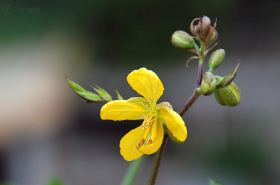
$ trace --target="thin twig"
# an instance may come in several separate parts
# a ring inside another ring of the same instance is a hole
[[[200,58],[198,65],[197,80],[197,84],[196,84],[198,88],[200,86],[202,81],[203,75],[203,63],[201,59]]]
[[[162,145],[157,154],[155,160],[154,165],[153,167],[151,177],[150,175],[149,185],[155,185],[159,169],[161,162],[162,155],[164,150],[165,149],[168,137],[169,136],[165,135],[164,136],[163,140]]]

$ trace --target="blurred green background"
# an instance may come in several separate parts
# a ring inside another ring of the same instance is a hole
[[[126,83],[126,76],[130,71],[144,66],[155,71],[165,84],[165,93],[161,101],[170,101],[176,110],[180,109],[191,94],[195,85],[196,65],[194,61],[187,69],[184,64],[191,55],[185,51],[174,48],[169,41],[173,32],[179,29],[189,31],[189,24],[193,18],[207,14],[213,21],[217,18],[219,37],[219,48],[224,48],[227,53],[225,64],[217,71],[221,75],[227,74],[239,61],[241,65],[236,82],[241,90],[242,101],[240,105],[234,108],[222,107],[216,103],[213,97],[201,97],[184,118],[188,123],[189,138],[186,143],[179,145],[169,142],[162,163],[158,184],[164,185],[177,184],[206,185],[210,177],[229,185],[278,185],[280,181],[279,113],[280,103],[278,96],[280,90],[279,77],[279,59],[280,5],[279,1],[265,0],[248,1],[236,0],[184,0],[144,0],[140,1],[132,0],[86,0],[82,1],[74,0],[0,0],[0,106],[0,181],[9,181],[17,185],[34,185],[45,184],[52,176],[59,176],[68,185],[114,185],[120,183],[128,164],[120,157],[118,144],[121,137],[129,130],[137,126],[139,122],[124,122],[120,123],[104,122],[99,119],[99,105],[83,103],[66,85],[65,75],[87,87],[97,84],[113,92],[116,88],[127,98],[136,95]],[[147,184],[152,160],[151,156],[146,160],[137,176],[136,184]]]

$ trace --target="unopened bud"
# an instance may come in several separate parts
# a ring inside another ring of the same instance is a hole
[[[215,21],[214,26],[211,25],[211,21],[209,17],[205,16],[202,17],[193,19],[193,20],[190,25],[190,29],[193,35],[198,39],[204,42],[206,46],[206,48],[210,47],[213,43],[215,43],[218,37],[218,34],[216,28],[216,23]]]
[[[212,69],[213,70],[214,70],[219,67],[223,60],[225,56],[225,50],[223,49],[219,49],[215,51],[211,54],[209,61],[208,66],[211,72]]]
[[[224,88],[218,89],[215,92],[215,97],[219,104],[226,106],[231,106],[231,107],[235,106],[239,104],[241,99],[240,94],[240,92],[237,86],[233,81],[230,85]]]
[[[207,38],[209,31],[211,27],[211,21],[209,17],[205,16],[203,16],[200,21],[200,36],[203,40]]]
[[[216,42],[218,38],[218,33],[216,29],[214,28],[216,27],[211,27],[210,34],[212,35],[209,36],[208,45],[210,46]]]
[[[216,87],[216,85],[215,80],[216,82],[214,75],[210,72],[205,72],[200,86],[199,88],[199,92],[204,95],[207,96],[213,93]]]
[[[187,33],[183,31],[179,30],[177,31],[175,31],[172,36],[171,41],[174,46],[179,48],[190,49],[194,48],[194,43],[195,45],[194,39]]]

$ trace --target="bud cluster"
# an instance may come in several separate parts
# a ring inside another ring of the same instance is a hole
[[[194,53],[199,57],[204,57],[211,48],[216,42],[218,38],[218,33],[216,29],[216,21],[213,26],[212,24],[211,26],[211,21],[209,17],[205,16],[202,17],[193,19],[190,25],[190,30],[191,34],[181,30],[178,30],[174,32],[171,38],[171,41],[174,46],[179,48],[186,49]]]
[[[193,35],[199,40],[204,42],[206,46],[206,47],[210,46],[215,43],[218,37],[218,33],[216,29],[216,21],[212,27],[211,22],[211,21],[209,17],[205,16],[202,17],[193,19],[193,20],[190,25],[190,29]]]
[[[219,104],[227,106],[233,106],[237,105],[240,101],[240,94],[239,90],[237,86],[233,81],[236,76],[238,66],[229,74],[222,77],[214,74],[214,72],[222,63],[225,57],[225,49],[219,49],[215,51],[210,55],[208,63],[208,69],[204,74],[202,71],[203,64],[210,50],[211,50],[216,46],[216,42],[218,37],[218,33],[216,29],[216,21],[212,26],[210,18],[206,16],[203,16],[198,18],[193,19],[190,25],[190,30],[192,35],[184,31],[180,30],[174,32],[171,39],[172,44],[176,47],[186,49],[193,52],[197,55],[190,58],[188,62],[193,59],[198,59],[200,68],[199,71],[202,75],[198,75],[200,78],[197,89],[197,92],[201,95],[207,96],[214,93],[217,101]]]

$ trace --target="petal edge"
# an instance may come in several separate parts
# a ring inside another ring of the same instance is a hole
[[[145,68],[140,68],[140,69],[132,71],[127,77],[127,80],[129,84],[135,91],[149,100],[157,101],[161,96],[163,94],[164,88],[164,87],[161,81],[155,72],[152,71]]]
[[[136,120],[143,119],[147,111],[144,105],[140,103],[135,102],[131,102],[127,100],[117,100],[109,102],[102,106],[100,113],[100,116],[102,120],[112,120],[116,121],[127,120]]]

